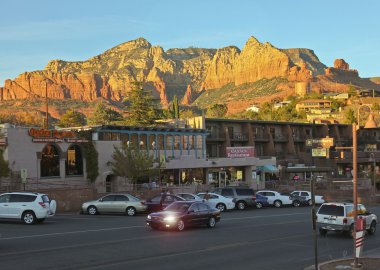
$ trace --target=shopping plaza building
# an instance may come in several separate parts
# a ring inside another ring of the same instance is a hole
[[[276,179],[286,180],[298,175],[300,180],[309,179],[312,174],[328,179],[333,178],[351,178],[352,162],[352,126],[343,124],[320,124],[228,119],[215,119],[198,117],[185,121],[182,125],[154,127],[110,126],[83,127],[70,130],[65,129],[49,130],[26,127],[17,127],[7,124],[2,125],[1,132],[3,136],[0,143],[4,151],[4,158],[8,161],[12,180],[24,182],[30,187],[37,186],[51,187],[88,185],[86,154],[85,145],[91,143],[97,151],[98,175],[92,186],[100,193],[124,191],[129,182],[113,174],[111,164],[115,146],[120,148],[122,144],[135,145],[153,155],[160,167],[160,175],[152,179],[143,179],[143,181],[169,185],[185,185],[197,183],[223,185],[248,185],[255,189],[264,188],[266,181]],[[378,143],[380,139],[380,129],[374,126],[368,129],[358,129],[358,172],[368,175],[372,172],[377,172],[377,165],[380,160],[378,153]],[[80,137],[76,130],[86,130],[92,135],[87,138]],[[345,150],[338,149],[346,146]]]

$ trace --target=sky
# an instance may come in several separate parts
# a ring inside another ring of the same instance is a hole
[[[343,58],[350,64],[350,68],[358,70],[361,77],[380,77],[380,22],[379,18],[380,0],[316,0],[312,1],[298,0],[193,0],[189,1],[175,0],[70,0],[61,1],[41,0],[3,0],[1,5],[0,26],[0,87],[6,79],[13,79],[23,72],[38,70],[42,70],[50,60],[57,59],[68,61],[82,61],[99,54],[117,45],[143,36],[153,45],[161,46],[166,50],[172,48],[200,47],[205,48],[219,48],[234,45],[242,49],[250,36],[254,36],[261,42],[269,42],[278,48],[308,48],[314,50],[320,61],[328,66],[332,66],[335,59]]]

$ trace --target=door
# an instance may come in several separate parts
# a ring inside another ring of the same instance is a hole
[[[193,204],[192,204],[188,211],[188,213],[186,217],[187,223],[191,226],[195,226],[200,224],[201,220],[200,212],[198,207],[199,203],[195,203]]]
[[[275,193],[271,192],[265,192],[265,194],[263,194],[264,196],[268,198],[268,202],[269,204],[273,204],[275,200],[276,196],[275,197]]]
[[[9,209],[9,217],[15,217],[13,218],[21,217],[22,213],[26,208],[30,208],[33,201],[35,201],[36,197],[35,195],[34,195],[13,194],[12,194],[10,198]]]
[[[0,196],[0,216],[1,218],[5,218],[9,216],[9,206],[10,194],[5,194]]]
[[[219,187],[223,187],[226,186],[226,172],[224,171],[220,171],[219,174]]]
[[[129,200],[127,196],[125,195],[115,195],[115,201],[113,205],[112,206],[112,212],[124,213],[126,210]]]
[[[112,212],[112,210],[114,207],[114,195],[107,195],[100,199],[96,206],[99,212]]]
[[[209,208],[206,204],[202,203],[201,203],[199,204],[198,205],[198,209],[199,213],[198,217],[199,221],[199,224],[206,224],[208,223],[209,215]]]

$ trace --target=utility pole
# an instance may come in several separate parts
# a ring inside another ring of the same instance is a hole
[[[353,190],[354,208],[353,212],[354,220],[354,231],[353,240],[354,252],[354,267],[358,269],[358,258],[356,254],[356,235],[357,227],[356,229],[357,221],[357,129],[356,124],[352,124],[353,140],[353,174],[354,172],[353,179]]]

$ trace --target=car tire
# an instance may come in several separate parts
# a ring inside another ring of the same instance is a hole
[[[278,208],[282,207],[282,202],[280,200],[276,200],[275,202],[274,200],[274,205],[277,209]]]
[[[214,228],[216,224],[216,221],[214,217],[210,217],[208,221],[207,227],[208,226],[210,228]]]
[[[310,198],[307,202],[309,206],[312,206],[312,200]]]
[[[88,214],[93,215],[97,215],[98,213],[98,211],[96,207],[94,206],[89,206],[87,209]]]
[[[369,235],[373,235],[376,231],[376,221],[372,221],[372,222],[369,229],[368,228],[368,233]]]
[[[327,232],[328,231],[322,228],[319,228],[319,234],[322,236],[326,236]]]
[[[294,208],[295,207],[299,207],[301,204],[299,200],[294,200],[293,203]]]
[[[176,226],[178,231],[183,231],[185,228],[185,224],[183,220],[181,219],[177,222],[177,226]]]
[[[36,217],[34,213],[35,212],[29,211],[27,211],[22,214],[22,219],[23,223],[27,225],[31,225],[36,223]]]
[[[222,203],[218,203],[216,206],[216,208],[220,210],[220,212],[223,212],[227,210],[226,207],[226,205]]]
[[[245,210],[246,208],[246,203],[243,201],[239,201],[235,204],[237,205],[237,209],[240,210]]]
[[[256,208],[261,209],[263,206],[263,204],[259,202],[256,203]]]
[[[126,214],[129,216],[135,216],[136,214],[136,209],[133,207],[128,207],[126,210]]]

